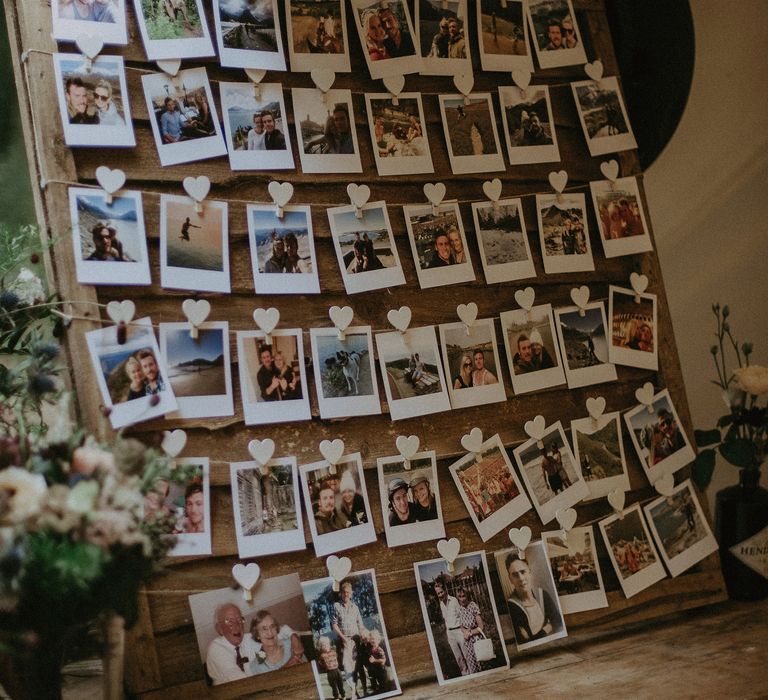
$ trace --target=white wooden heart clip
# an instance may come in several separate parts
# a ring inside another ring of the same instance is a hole
[[[368,185],[358,185],[355,183],[351,183],[347,185],[347,192],[351,203],[355,208],[355,215],[356,219],[363,219],[363,208],[369,200],[371,192]]]
[[[352,568],[352,564],[349,557],[339,557],[335,555],[331,555],[326,560],[326,566],[330,577],[333,579],[332,588],[334,592],[338,592],[340,588],[340,584],[350,573]]]
[[[404,462],[404,467],[406,470],[410,470],[410,461],[419,450],[420,442],[418,436],[414,435],[407,436],[399,435],[396,439],[396,447]]]
[[[276,216],[280,219],[284,219],[284,209],[294,194],[294,186],[289,182],[285,182],[281,183],[276,181],[271,181],[268,186],[268,192],[272,198],[276,208]]]
[[[272,345],[272,332],[278,324],[280,319],[280,313],[278,309],[271,307],[267,309],[258,308],[253,311],[253,320],[259,328],[265,335],[264,342],[268,345]]]
[[[344,441],[338,438],[333,440],[322,440],[319,446],[319,449],[323,457],[329,464],[329,469],[332,474],[336,474],[336,466],[341,459],[344,453],[345,447]]]
[[[206,300],[202,300],[186,299],[182,304],[182,310],[190,325],[190,337],[195,341],[199,335],[198,329],[205,321],[210,313],[211,309],[210,303]]]
[[[96,180],[105,192],[105,202],[109,207],[113,201],[113,195],[125,185],[126,177],[124,171],[117,169],[111,169],[107,166],[99,166],[95,172]]]
[[[249,453],[253,459],[258,465],[263,476],[268,475],[268,468],[267,466],[273,455],[275,450],[275,442],[268,438],[263,440],[255,439],[250,441],[247,446]]]
[[[187,441],[187,435],[185,431],[180,429],[178,429],[171,431],[164,431],[161,447],[168,457],[175,459],[183,450]]]
[[[232,571],[233,579],[242,587],[244,598],[247,603],[251,603],[253,599],[253,590],[258,582],[260,577],[260,567],[255,563],[252,562],[246,565],[239,563],[233,566]]]
[[[455,570],[455,561],[459,554],[460,550],[460,543],[458,539],[454,537],[449,540],[441,539],[437,544],[437,549],[439,553],[445,560],[447,564],[448,573],[453,574]]]
[[[348,306],[340,307],[335,305],[329,308],[329,318],[338,332],[338,339],[344,341],[347,328],[349,327],[353,319],[354,314],[352,308]]]

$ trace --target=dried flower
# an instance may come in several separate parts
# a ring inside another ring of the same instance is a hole
[[[146,454],[147,448],[143,443],[135,439],[125,439],[117,442],[113,448],[113,455],[118,470],[127,475],[143,473],[146,462]]]
[[[20,300],[18,295],[12,291],[7,290],[0,293],[0,308],[1,308],[7,311],[11,311],[18,306]]]
[[[31,394],[38,396],[55,391],[56,387],[56,383],[54,377],[50,375],[42,373],[35,373],[30,376],[28,382],[28,389]]]
[[[115,463],[113,455],[109,452],[103,450],[91,443],[87,443],[82,447],[77,448],[72,454],[71,472],[85,476],[91,476],[97,471],[110,473],[115,471]]]
[[[744,342],[742,346],[742,351],[746,358],[747,357],[752,353],[753,349],[753,344],[749,342]]]
[[[738,384],[743,391],[755,396],[759,396],[768,392],[768,368],[757,365],[751,365],[753,366],[738,368],[734,370],[734,375]]]
[[[8,499],[6,509],[2,516],[2,524],[19,524],[38,514],[40,511],[47,487],[44,478],[40,475],[33,474],[25,469],[13,466],[0,471],[0,492],[4,493]]]
[[[68,509],[68,502],[70,494],[70,488],[62,484],[53,484],[48,491],[42,511],[37,521],[38,529],[48,528],[60,533],[67,533],[79,526],[82,520],[82,515]]]
[[[32,348],[35,355],[44,360],[54,360],[60,353],[60,348],[58,344],[54,343],[39,343]]]
[[[718,347],[716,345],[712,345],[710,348],[710,351],[712,355],[717,355],[718,351]]]
[[[83,480],[77,483],[70,491],[66,503],[66,508],[71,512],[83,515],[90,513],[95,508],[96,499],[99,493],[99,485],[97,481]]]
[[[20,304],[27,305],[31,305],[45,298],[45,291],[42,282],[39,277],[27,268],[22,268],[17,277],[10,287],[10,291],[14,292],[17,296]]]

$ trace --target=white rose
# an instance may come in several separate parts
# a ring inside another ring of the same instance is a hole
[[[733,371],[738,384],[745,392],[752,395],[759,396],[768,392],[768,368],[755,365],[747,367],[739,368]]]
[[[22,305],[29,305],[33,304],[37,301],[42,301],[45,297],[45,291],[42,282],[39,277],[30,270],[26,268],[22,268],[15,281],[11,284],[10,288],[18,297]]]
[[[0,492],[4,493],[7,498],[8,510],[2,516],[2,524],[18,524],[39,513],[47,488],[44,478],[40,475],[33,474],[25,469],[18,467],[8,467],[0,472]]]

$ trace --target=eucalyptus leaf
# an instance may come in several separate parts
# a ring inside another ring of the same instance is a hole
[[[712,449],[706,449],[699,452],[696,457],[693,464],[691,476],[698,489],[703,491],[710,485],[716,462],[716,452]]]
[[[720,445],[719,449],[721,456],[734,466],[743,468],[752,466],[756,449],[754,443],[749,440],[742,438],[725,442]]]
[[[717,429],[712,429],[710,430],[695,430],[694,433],[696,445],[702,447],[718,443],[721,441],[721,432]]]
[[[718,419],[717,424],[718,427],[724,427],[728,426],[732,424],[734,419],[732,414],[727,414]]]

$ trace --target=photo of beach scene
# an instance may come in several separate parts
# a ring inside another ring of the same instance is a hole
[[[223,251],[223,216],[225,210],[215,207],[205,207],[202,214],[197,214],[194,201],[181,201],[170,199],[165,203],[167,244],[167,266],[220,272],[224,272]]]
[[[225,395],[227,391],[224,363],[224,343],[229,342],[223,329],[198,329],[198,337],[193,340],[188,327],[168,330],[165,335],[166,358],[170,382],[176,397],[206,396]]]

